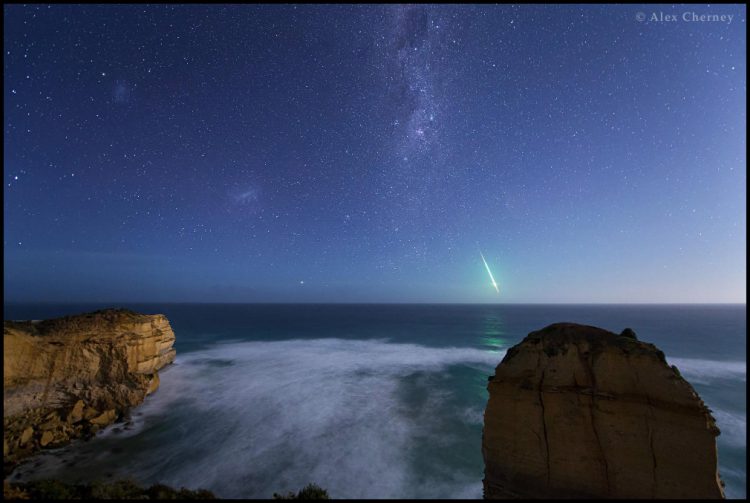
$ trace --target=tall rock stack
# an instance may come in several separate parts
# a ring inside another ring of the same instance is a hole
[[[175,360],[174,334],[166,317],[162,315],[144,315],[125,310],[110,309],[81,315],[41,321],[4,321],[4,462],[6,475],[17,461],[43,448],[63,445],[71,439],[92,434],[124,414],[129,408],[142,402],[146,395],[156,390],[159,382],[158,370]]]
[[[482,448],[485,463],[484,498],[723,498],[724,494],[718,473],[716,439],[719,431],[710,412],[690,384],[681,377],[677,369],[667,364],[663,353],[653,345],[638,341],[629,328],[619,335],[599,328],[568,323],[557,323],[530,334],[521,342],[509,350],[488,383],[489,399],[485,412]]]

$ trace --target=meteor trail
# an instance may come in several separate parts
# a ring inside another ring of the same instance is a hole
[[[499,294],[499,290],[498,286],[486,261],[480,249],[480,255],[491,280],[492,283],[498,294]]]

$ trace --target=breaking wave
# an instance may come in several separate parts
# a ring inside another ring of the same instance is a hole
[[[746,363],[741,361],[721,361],[690,358],[669,358],[668,356],[667,360],[670,365],[674,365],[679,369],[681,374],[691,383],[709,384],[713,379],[740,379],[746,382]]]

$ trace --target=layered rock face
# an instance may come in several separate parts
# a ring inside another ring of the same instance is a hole
[[[664,354],[653,345],[638,341],[629,328],[619,335],[594,327],[560,322],[530,334],[519,344],[509,350],[488,383],[489,399],[485,412],[482,450],[485,462],[484,498],[720,498],[724,496],[717,469],[716,439],[719,431],[710,412],[689,383],[682,378],[676,368],[667,365]]]
[[[34,452],[40,447],[57,447],[76,437],[89,435],[114,421],[158,387],[158,370],[174,360],[174,334],[166,317],[162,315],[144,315],[125,310],[110,309],[81,315],[41,321],[4,321],[4,458],[6,470],[16,461]]]

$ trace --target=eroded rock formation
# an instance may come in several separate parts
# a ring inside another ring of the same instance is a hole
[[[489,399],[485,412],[482,450],[485,462],[484,492],[486,498],[722,498],[724,493],[717,469],[716,437],[719,431],[710,412],[689,383],[682,378],[676,368],[667,364],[663,353],[653,345],[638,341],[630,329],[619,335],[594,327],[560,322],[533,333],[509,350],[488,383]]]
[[[165,315],[144,315],[125,310],[110,309],[81,315],[41,321],[4,321],[4,461],[6,473],[19,460],[45,447],[58,447],[73,438],[90,435],[122,416],[129,408],[138,404],[158,387],[158,370],[175,360],[174,334]]]

